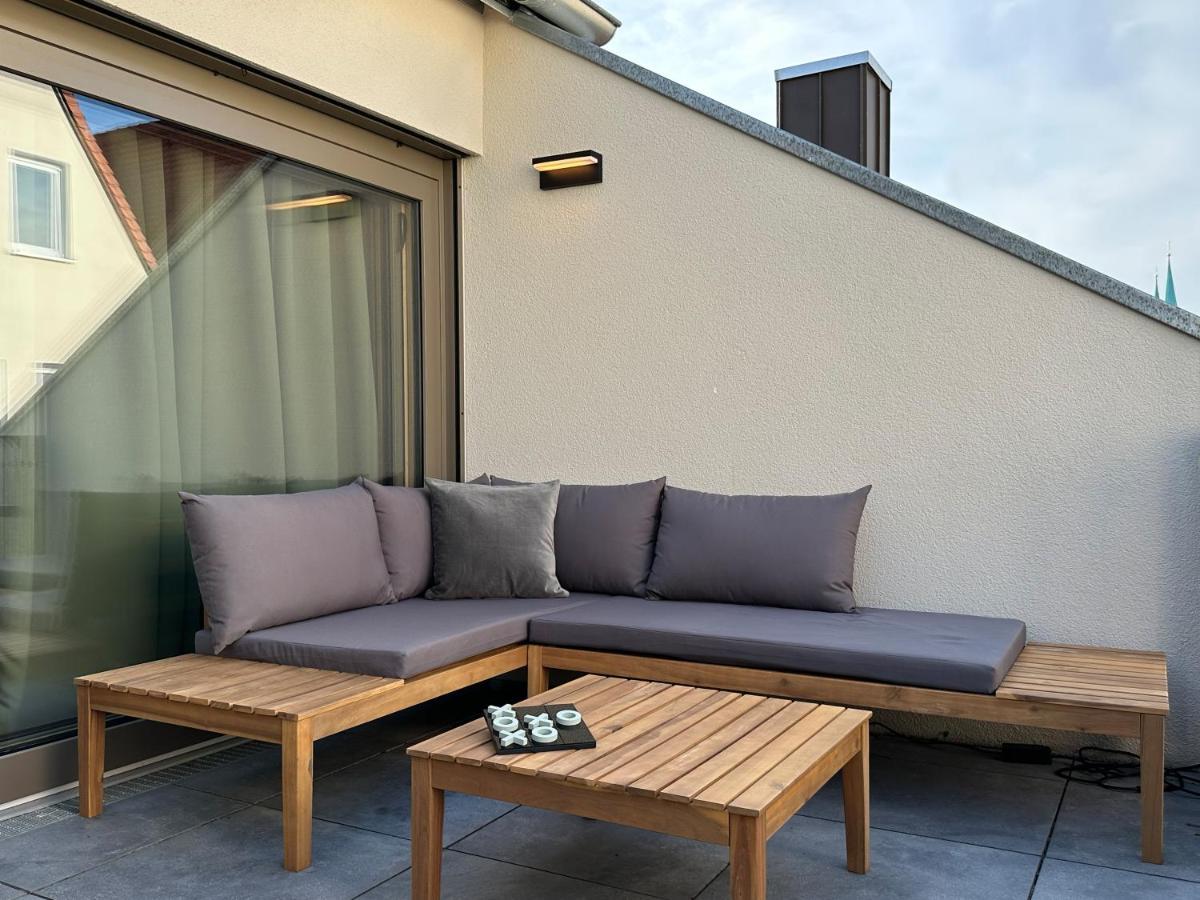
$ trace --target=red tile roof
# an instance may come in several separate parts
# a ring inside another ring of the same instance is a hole
[[[74,94],[64,90],[60,95],[82,144],[98,175],[124,227],[147,269],[154,270],[157,266],[157,259],[102,148],[96,139]]]

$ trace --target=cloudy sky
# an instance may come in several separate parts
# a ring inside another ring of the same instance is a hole
[[[860,0],[854,4],[812,0],[601,0],[624,24],[607,49],[745,112],[774,123],[774,69],[869,48],[893,79],[892,177],[1142,289],[1152,291],[1156,265],[1164,281],[1168,240],[1173,244],[1176,287],[1182,307],[1200,311],[1200,0]]]

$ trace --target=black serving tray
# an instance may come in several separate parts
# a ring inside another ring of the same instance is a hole
[[[596,748],[596,741],[585,721],[576,726],[562,726],[555,719],[555,713],[562,710],[577,710],[575,704],[551,704],[545,705],[514,706],[517,719],[529,737],[529,744],[523,747],[518,745],[502,747],[500,741],[500,733],[492,724],[491,717],[485,710],[484,718],[497,753],[501,755],[508,755],[541,752]],[[556,741],[549,743],[534,742],[528,728],[524,724],[524,716],[529,715],[537,715],[547,713],[559,735]]]

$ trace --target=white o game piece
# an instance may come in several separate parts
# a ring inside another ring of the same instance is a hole
[[[576,710],[571,710],[567,709],[558,711],[555,715],[557,722],[564,726],[574,726],[579,725],[582,721],[582,715]]]
[[[517,719],[512,716],[498,716],[493,719],[493,724],[496,729],[503,733],[510,733],[519,730],[519,724]]]
[[[533,728],[530,733],[534,741],[540,743],[551,743],[558,739],[558,732],[554,727],[544,725]]]

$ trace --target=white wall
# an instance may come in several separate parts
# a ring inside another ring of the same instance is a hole
[[[227,0],[109,0],[111,5],[280,74],[372,110],[447,143],[477,153],[481,148],[482,40],[484,22],[480,11],[462,0]]]
[[[463,162],[466,472],[613,482],[667,475],[677,485],[727,492],[833,492],[874,484],[861,535],[856,590],[862,604],[1010,616],[1026,620],[1032,639],[1168,650],[1173,694],[1169,756],[1194,762],[1200,749],[1200,552],[1200,342],[685,108],[488,15],[485,39],[484,156]],[[530,157],[591,147],[605,156],[604,185],[540,193]]]

